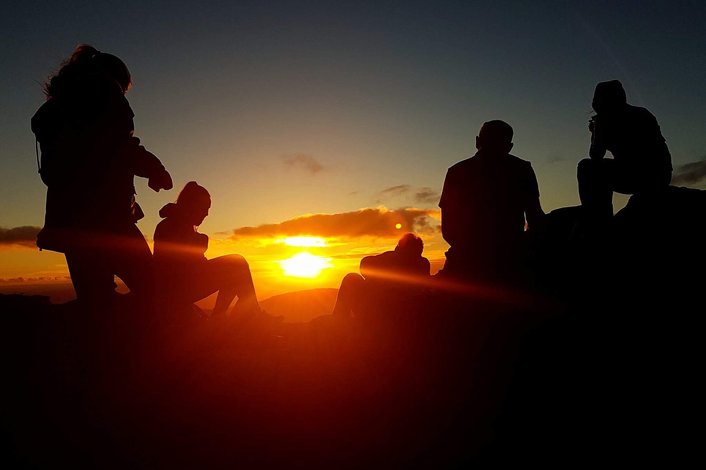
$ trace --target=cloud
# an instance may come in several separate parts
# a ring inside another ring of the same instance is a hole
[[[387,188],[379,192],[379,196],[388,196],[392,197],[407,194],[411,190],[411,186],[407,184],[402,184],[404,185],[399,185]]]
[[[427,187],[422,187],[424,188],[420,188],[415,192],[414,197],[415,202],[422,204],[423,202],[424,204],[437,203],[440,197],[439,193],[431,188]]]
[[[700,161],[691,163],[680,166],[672,177],[672,184],[677,185],[694,185],[706,182],[706,156]]]
[[[429,187],[425,187],[415,188],[408,184],[404,184],[394,186],[384,189],[378,193],[378,202],[382,202],[382,200],[398,197],[403,197],[410,198],[417,204],[433,204],[438,202],[439,196],[438,192]]]
[[[324,169],[324,166],[312,156],[307,154],[297,154],[293,155],[286,155],[281,157],[284,165],[290,168],[300,169],[312,174],[316,174]]]
[[[561,162],[565,161],[568,159],[566,157],[561,155],[558,153],[551,153],[547,155],[546,159],[547,163],[552,164],[558,163]]]
[[[0,245],[18,245],[28,247],[36,247],[36,236],[41,229],[40,227],[26,226],[20,226],[22,227],[9,228],[11,229],[0,228]]]
[[[267,224],[254,227],[243,227],[233,230],[232,239],[243,237],[269,237],[305,235],[327,237],[363,237],[367,236],[396,238],[408,231],[412,231],[420,233],[434,233],[434,218],[438,218],[438,211],[425,209],[409,208],[390,210],[384,207],[377,208],[366,208],[356,211],[334,214],[319,214],[307,215],[288,220],[277,224]],[[396,228],[396,224],[400,224],[401,228]]]

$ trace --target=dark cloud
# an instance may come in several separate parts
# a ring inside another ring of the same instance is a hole
[[[550,153],[546,158],[547,163],[552,164],[562,162],[567,160],[567,158],[557,153]]]
[[[415,192],[414,197],[415,202],[421,204],[425,204],[438,203],[440,197],[439,193],[431,188],[427,187],[422,187],[424,188],[420,188]]]
[[[402,185],[399,185],[387,188],[379,192],[380,196],[397,196],[401,195],[406,194],[411,190],[411,186],[406,184]]]
[[[672,178],[672,184],[677,185],[695,185],[703,183],[706,183],[706,156],[700,161],[691,163],[680,166],[675,172]]]
[[[316,174],[324,169],[323,165],[316,160],[313,156],[306,154],[297,154],[295,155],[287,155],[282,157],[284,165],[291,168],[301,169],[312,174]]]
[[[18,245],[28,247],[36,247],[36,236],[41,229],[40,227],[26,226],[20,226],[22,227],[9,228],[11,229],[0,228],[0,245]]]
[[[384,200],[389,198],[402,197],[410,198],[417,204],[432,204],[438,202],[439,196],[438,192],[428,187],[415,188],[408,184],[402,184],[384,189],[378,193],[378,202],[382,202]]]
[[[393,210],[389,210],[385,208],[365,208],[357,211],[334,214],[316,214],[299,217],[276,224],[268,224],[255,227],[244,227],[233,230],[232,238],[247,237],[266,237],[307,235],[311,236],[332,237],[363,237],[367,236],[396,238],[408,231],[423,233],[431,233],[435,230],[430,216],[438,215],[437,211],[424,209],[408,208]],[[396,224],[401,226],[398,230]]]

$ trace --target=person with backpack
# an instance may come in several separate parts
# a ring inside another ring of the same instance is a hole
[[[172,189],[171,177],[157,157],[146,149],[134,135],[133,112],[125,96],[131,85],[131,75],[125,63],[114,55],[101,52],[89,45],[80,45],[44,85],[46,101],[33,116],[31,125],[41,151],[41,160],[38,153],[39,173],[47,187],[45,223],[37,238],[38,248],[64,253],[79,302],[102,305],[116,297],[114,276],[120,276],[135,297],[145,301],[152,295],[154,287],[152,257],[148,244],[135,224],[143,215],[135,199],[134,176],[148,178],[148,186],[155,191]]]

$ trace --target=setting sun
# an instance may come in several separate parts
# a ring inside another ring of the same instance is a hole
[[[280,261],[280,263],[285,275],[289,276],[307,278],[313,278],[319,275],[321,271],[332,266],[330,262],[330,259],[304,252],[305,253],[300,253],[288,259]]]

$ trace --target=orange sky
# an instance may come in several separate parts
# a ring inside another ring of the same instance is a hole
[[[279,222],[250,227],[242,227],[229,232],[209,233],[210,241],[206,257],[211,258],[234,253],[242,254],[249,262],[258,294],[261,299],[290,291],[324,287],[338,287],[343,276],[349,272],[356,272],[362,257],[394,249],[399,237],[409,231],[417,233],[425,242],[424,255],[432,261],[432,271],[438,270],[443,260],[443,254],[447,247],[439,232],[439,210],[412,208],[393,210],[381,206],[334,214],[308,214]],[[22,292],[28,284],[65,282],[68,273],[63,255],[46,251],[39,252],[33,245],[31,230],[13,237],[5,233],[3,246],[0,250],[0,292]],[[303,254],[312,263],[321,263],[323,268],[313,276],[299,277],[301,265],[291,261],[293,257]]]

